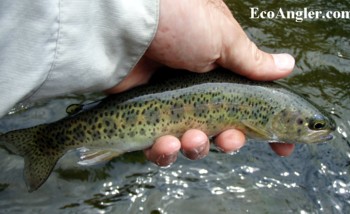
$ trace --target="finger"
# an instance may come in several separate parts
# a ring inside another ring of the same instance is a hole
[[[218,148],[222,150],[224,152],[229,153],[237,150],[244,146],[245,142],[245,135],[240,131],[233,129],[229,129],[231,130],[227,130],[221,133],[215,138],[215,142]]]
[[[250,40],[233,16],[227,16],[227,22],[220,23],[227,28],[220,28],[224,31],[222,41],[222,47],[220,57],[217,61],[217,63],[224,67],[234,71],[249,78],[259,80],[273,80],[287,76],[293,69],[295,61],[291,55],[287,54],[269,54],[258,49],[256,45]]]
[[[191,129],[187,131],[186,131],[182,137],[181,138],[181,145],[183,154],[188,158],[192,160],[200,159],[206,156],[209,152],[209,140],[206,134],[203,132],[199,130],[195,129]]]
[[[274,150],[276,154],[280,155],[281,156],[287,156],[291,155],[294,150],[295,146],[294,144],[290,144],[284,143],[283,144],[279,143],[270,143],[269,145],[271,146],[272,150]]]
[[[143,150],[147,159],[151,161],[160,166],[167,166],[171,164],[176,161],[178,152],[180,149],[181,145],[180,141],[176,137],[168,135],[160,137],[159,137],[150,149]]]
[[[147,83],[150,78],[156,69],[160,65],[153,61],[148,58],[144,56],[140,60],[126,77],[117,85],[109,89],[105,90],[106,93],[109,94],[119,93],[140,85]]]

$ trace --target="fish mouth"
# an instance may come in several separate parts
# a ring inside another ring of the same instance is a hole
[[[307,136],[305,141],[308,143],[319,143],[332,140],[334,137],[334,135],[329,132],[331,131],[319,131],[317,132],[312,132]]]
[[[332,140],[334,137],[334,135],[330,134],[326,136],[321,136],[321,140],[328,141]]]

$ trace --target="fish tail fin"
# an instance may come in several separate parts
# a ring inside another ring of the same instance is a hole
[[[64,155],[64,151],[57,150],[57,146],[54,150],[52,144],[46,139],[45,130],[45,125],[41,125],[35,127],[13,131],[0,135],[0,147],[2,147],[11,153],[22,156],[24,159],[24,178],[29,192],[35,191],[46,181],[60,157]]]

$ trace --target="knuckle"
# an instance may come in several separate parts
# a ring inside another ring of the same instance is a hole
[[[258,65],[262,63],[263,61],[263,55],[262,53],[258,48],[254,42],[250,41],[249,46],[251,50],[251,53],[255,63]]]

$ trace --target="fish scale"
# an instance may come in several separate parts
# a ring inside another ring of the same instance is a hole
[[[78,149],[84,151],[81,164],[90,164],[128,152],[147,148],[151,146],[158,137],[171,134],[179,138],[187,129],[194,128],[202,130],[209,136],[214,136],[225,130],[233,128],[240,130],[249,138],[265,141],[300,143],[312,143],[323,142],[332,138],[330,134],[335,128],[335,124],[331,118],[320,111],[312,104],[303,98],[276,83],[251,81],[223,69],[203,74],[189,74],[136,88],[122,93],[109,96],[90,109],[82,111],[53,123],[41,125],[31,128],[12,131],[0,136],[0,145],[11,152],[23,156],[25,161],[24,175],[29,191],[34,191],[44,183],[50,174],[58,160],[69,150]]]

